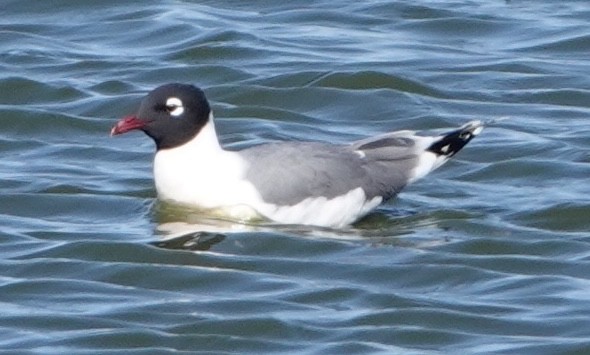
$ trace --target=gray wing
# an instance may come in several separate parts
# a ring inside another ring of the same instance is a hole
[[[247,176],[259,190],[264,200],[271,203],[282,205],[292,205],[309,197],[324,196],[329,199],[343,195],[356,188],[361,187],[369,199],[380,195],[385,200],[394,196],[410,182],[425,175],[439,166],[459,151],[474,137],[480,133],[485,125],[480,121],[471,121],[455,130],[439,136],[417,136],[413,131],[399,131],[361,140],[348,145],[335,145],[320,143],[312,143],[290,142],[265,144],[237,152],[249,163]],[[423,163],[420,158],[424,154],[435,154],[435,160],[426,159]]]
[[[249,163],[247,177],[261,193],[263,199],[270,203],[282,205],[292,205],[306,198],[323,196],[329,199],[343,195],[361,186],[368,198],[379,196],[388,199],[398,193],[408,182],[410,172],[416,163],[415,145],[409,140],[399,138],[394,135],[385,135],[357,142],[350,145],[336,145],[307,142],[289,142],[264,144],[237,152]]]

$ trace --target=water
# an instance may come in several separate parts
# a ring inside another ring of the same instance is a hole
[[[57,2],[4,2],[0,25],[0,246],[0,348],[4,354],[33,353],[245,353],[511,353],[590,353],[590,144],[589,7],[586,1],[345,1],[257,2],[115,1],[88,3],[65,0]],[[174,81],[192,82],[204,88],[213,104],[223,142],[237,147],[281,139],[308,139],[341,142],[396,129],[436,129],[460,125],[471,119],[510,118],[487,129],[452,161],[359,223],[344,230],[263,226],[249,227],[210,221],[195,213],[156,202],[151,173],[153,144],[139,133],[110,139],[108,133],[115,120],[134,111],[144,93],[161,84]]]

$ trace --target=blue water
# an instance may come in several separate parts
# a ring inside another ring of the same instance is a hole
[[[4,2],[0,30],[0,353],[12,354],[319,353],[449,354],[480,353],[533,354],[590,354],[590,89],[590,7],[586,1],[329,1],[271,2],[109,1],[92,3],[67,1]],[[276,140],[312,140],[343,142],[398,129],[435,130],[457,126],[473,119],[505,119],[488,128],[449,163],[352,227],[337,230],[292,226],[247,226],[210,220],[198,213],[157,202],[152,179],[153,142],[139,133],[111,139],[108,131],[118,118],[134,112],[146,91],[175,80],[202,86],[212,103],[222,141],[235,148]]]

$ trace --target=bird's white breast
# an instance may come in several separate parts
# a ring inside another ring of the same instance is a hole
[[[227,206],[252,205],[260,202],[260,197],[253,186],[244,179],[246,164],[236,153],[223,150],[217,140],[213,123],[211,119],[194,139],[183,145],[176,148],[161,150],[156,153],[154,161],[154,176],[155,184],[158,194],[162,199],[207,208],[218,208]]]

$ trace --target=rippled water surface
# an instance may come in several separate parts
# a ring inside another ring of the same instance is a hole
[[[62,354],[237,352],[242,353],[504,353],[509,354],[590,353],[590,62],[590,5],[585,1],[256,1],[252,2],[124,1],[83,2],[67,1],[6,1],[0,19],[0,307],[0,349],[9,354],[25,353]],[[349,229],[337,230],[283,226],[246,226],[220,222],[156,201],[151,172],[153,143],[140,133],[110,139],[108,133],[115,120],[134,111],[145,92],[172,80],[203,86],[212,103],[223,143],[237,147],[281,139],[343,142],[382,132],[401,129],[427,130],[458,126],[472,119],[506,119],[488,128],[449,163]]]

